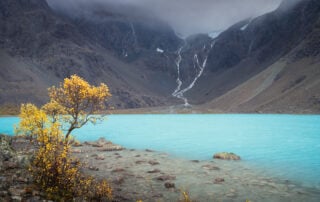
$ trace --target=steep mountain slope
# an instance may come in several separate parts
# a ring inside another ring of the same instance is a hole
[[[320,2],[316,0],[284,0],[277,10],[256,18],[244,20],[232,26],[214,38],[201,34],[182,39],[165,23],[153,18],[126,16],[106,8],[95,7],[83,14],[73,14],[72,16],[58,10],[52,10],[44,0],[1,0],[0,5],[0,105],[11,103],[31,102],[42,103],[47,100],[46,88],[59,83],[62,79],[75,73],[94,83],[105,82],[110,86],[113,96],[110,104],[117,108],[135,108],[173,105],[173,109],[192,105],[191,110],[210,112],[261,112],[320,113],[320,108],[320,69]]]
[[[1,85],[1,91],[0,104],[32,101],[38,103],[46,102],[46,88],[57,83],[67,76],[76,73],[93,83],[106,82],[111,88],[113,96],[112,102],[115,107],[145,107],[166,104],[171,97],[171,90],[175,85],[175,80],[166,69],[161,69],[159,63],[163,64],[168,58],[157,52],[155,47],[165,42],[167,37],[172,50],[180,41],[169,28],[155,30],[151,27],[143,26],[137,22],[137,31],[131,35],[137,35],[137,44],[129,48],[137,50],[133,59],[130,52],[124,49],[124,45],[118,44],[118,42],[123,42],[129,37],[122,36],[128,34],[125,30],[132,31],[133,24],[123,20],[108,20],[94,24],[88,21],[74,22],[77,21],[58,14],[50,9],[45,0],[28,0],[24,1],[14,0],[5,0],[0,2],[0,53],[1,61],[0,65]],[[131,62],[127,62],[128,58],[121,58],[121,49],[114,47],[119,47],[125,50],[127,55]],[[150,42],[140,42],[142,35],[150,37]],[[146,65],[152,58],[156,61],[151,67]],[[156,37],[162,43],[152,44]],[[160,37],[154,35],[160,30],[162,31]],[[142,55],[151,55],[147,57]]]
[[[264,112],[319,112],[320,108],[319,101],[319,76],[318,74],[320,66],[319,59],[319,42],[320,2],[315,0],[300,1],[289,8],[283,9],[288,6],[286,0],[276,11],[246,22],[241,22],[235,25],[225,32],[220,35],[216,40],[215,46],[210,53],[206,70],[205,75],[187,96],[196,97],[195,103],[205,103],[208,99],[214,100],[203,106],[214,111],[249,112],[261,111]]]

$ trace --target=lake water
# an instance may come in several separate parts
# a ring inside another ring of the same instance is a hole
[[[104,123],[94,126],[90,124],[74,132],[76,138],[83,141],[88,140],[95,140],[102,137],[129,148],[140,149],[151,149],[168,153],[172,155],[180,158],[204,160],[211,160],[214,153],[224,151],[233,152],[241,156],[243,164],[253,167],[258,171],[264,174],[284,180],[288,179],[304,186],[320,188],[320,116],[316,115],[110,115]],[[13,125],[18,122],[18,118],[14,117],[2,117],[0,120],[0,133],[13,134]]]

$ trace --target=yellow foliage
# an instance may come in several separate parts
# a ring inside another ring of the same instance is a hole
[[[32,104],[21,104],[20,123],[15,129],[17,134],[23,134],[35,139],[39,147],[30,166],[30,170],[36,183],[47,193],[48,198],[56,200],[70,200],[76,197],[82,197],[83,200],[100,199],[105,198],[111,200],[112,196],[112,190],[107,181],[105,180],[98,182],[94,178],[83,175],[80,171],[82,166],[78,160],[71,157],[70,152],[69,135],[73,129],[79,128],[89,121],[96,122],[96,117],[91,118],[90,115],[97,110],[103,109],[105,98],[111,95],[106,85],[102,84],[98,87],[92,86],[78,76],[74,75],[69,79],[65,79],[63,84],[58,88],[53,87],[49,90],[50,102],[45,105],[40,109]],[[65,121],[70,124],[66,135],[62,131],[63,126],[62,121]]]
[[[192,202],[191,198],[190,197],[188,192],[186,191],[181,191],[182,199],[179,200],[179,202]]]
[[[74,129],[79,128],[86,124],[88,122],[96,123],[97,119],[97,116],[91,116],[94,114],[104,109],[105,109],[105,102],[107,98],[111,96],[109,89],[104,83],[101,83],[100,86],[93,86],[91,85],[80,77],[76,75],[73,75],[69,78],[65,78],[63,83],[61,83],[59,87],[52,86],[49,90],[50,103],[45,108],[47,113],[54,117],[58,114],[65,114],[69,115],[62,118],[64,122],[69,124],[68,129],[66,135],[66,140],[68,140],[70,134]],[[58,110],[54,111],[53,109]]]
[[[46,126],[48,122],[47,116],[44,111],[38,109],[35,105],[28,103],[27,104],[23,104],[21,105],[20,116],[19,114],[20,121],[19,125],[15,128],[15,133],[18,134],[22,134],[30,137],[33,138],[37,135],[41,135],[41,134],[46,132]]]

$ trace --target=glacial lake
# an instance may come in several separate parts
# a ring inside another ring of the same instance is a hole
[[[89,124],[81,129],[73,131],[76,138],[82,141],[89,141],[104,137],[109,140],[130,149],[150,149],[170,154],[171,156],[193,160],[212,160],[213,153],[224,151],[233,152],[239,155],[242,159],[241,163],[246,165],[252,167],[262,174],[285,180],[289,180],[304,186],[320,189],[320,115],[244,115],[195,115],[191,114],[189,115],[109,115],[103,123],[94,126]],[[19,122],[18,117],[0,117],[0,133],[13,134],[13,125]]]

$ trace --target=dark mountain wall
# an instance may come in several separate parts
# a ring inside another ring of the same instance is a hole
[[[118,20],[93,22],[85,19],[73,19],[51,10],[45,0],[4,0],[0,2],[1,16],[0,21],[1,81],[1,91],[0,104],[32,101],[41,104],[47,100],[46,91],[47,87],[55,85],[64,78],[76,73],[92,83],[106,82],[111,88],[113,94],[112,103],[115,107],[125,108],[157,106],[167,103],[171,98],[171,91],[175,85],[174,73],[172,63],[162,54],[156,53],[156,47],[167,46],[165,50],[172,51],[180,43],[180,39],[175,36],[172,30],[167,27],[162,29],[160,35],[155,34],[161,29],[153,30],[154,27],[146,26],[137,22],[132,23],[126,19]],[[149,57],[158,62],[148,66]],[[167,81],[165,86],[157,83],[159,79]],[[134,25],[134,34],[128,35],[131,30]],[[151,38],[143,43],[143,38]],[[168,64],[162,67],[158,64]],[[127,55],[122,55],[125,50]]]

